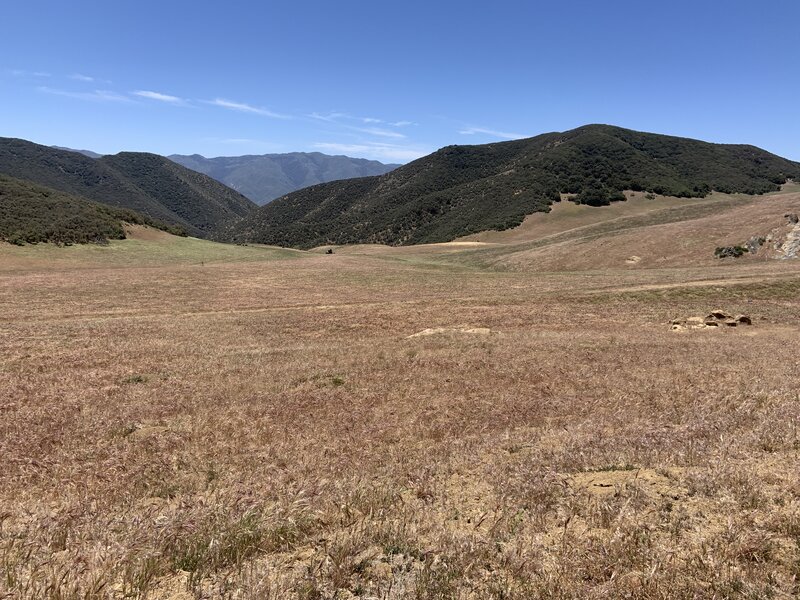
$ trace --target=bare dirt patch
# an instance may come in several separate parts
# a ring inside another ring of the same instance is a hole
[[[626,486],[635,485],[641,485],[647,494],[671,498],[676,500],[680,497],[681,491],[676,485],[675,481],[664,475],[659,473],[652,469],[641,469],[630,466],[617,467],[611,466],[600,470],[573,474],[569,477],[568,482],[573,489],[601,496],[611,496],[619,494]]]
[[[164,242],[175,238],[171,234],[154,228],[141,225],[131,224],[125,224],[124,227],[125,233],[127,238],[145,241],[157,241]]]
[[[408,336],[408,339],[430,336],[434,335],[451,334],[489,335],[497,332],[493,332],[490,328],[484,327],[439,327],[435,328],[427,328]]]

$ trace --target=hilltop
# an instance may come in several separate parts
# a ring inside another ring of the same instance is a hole
[[[382,175],[400,166],[395,164],[384,164],[378,161],[348,157],[342,155],[332,156],[316,152],[312,153],[294,152],[290,153],[208,158],[200,155],[170,155],[168,158],[188,168],[205,174],[240,192],[258,204],[262,205],[291,192],[316,184],[338,180],[368,176]]]
[[[62,150],[18,139],[0,138],[0,173],[70,194],[120,208],[130,209],[157,220],[182,227],[191,235],[203,237],[224,221],[245,216],[256,207],[249,199],[209,177],[186,168],[158,155],[146,153],[125,152],[93,159],[77,152]]]
[[[19,245],[26,243],[51,242],[61,244],[105,242],[111,239],[122,239],[126,237],[124,224],[146,225],[178,235],[186,235],[181,229],[167,226],[130,210],[112,207],[70,195],[24,181],[0,175],[0,240]]]
[[[624,199],[623,190],[645,191],[656,195],[703,198],[711,192],[759,194],[777,190],[788,179],[800,176],[800,164],[748,145],[722,145],[684,138],[639,132],[606,125],[589,125],[565,132],[545,134],[521,140],[474,146],[449,146],[382,176],[360,178],[317,185],[289,194],[226,226],[218,235],[223,239],[308,248],[324,244],[375,243],[399,245],[447,241],[480,231],[509,229],[520,224],[526,215],[545,211],[565,194],[578,203],[600,206]]]

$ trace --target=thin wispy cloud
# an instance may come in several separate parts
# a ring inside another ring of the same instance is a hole
[[[526,138],[524,137],[529,137],[523,134],[510,132],[504,132],[486,128],[476,127],[469,127],[458,131],[459,134],[467,135],[483,134],[498,138],[512,140]]]
[[[414,160],[429,153],[431,151],[422,148],[380,143],[347,143],[325,142],[316,142],[312,146],[323,151],[328,152],[360,156],[372,159],[386,161],[399,161],[404,162]]]
[[[279,119],[291,119],[291,116],[278,113],[269,110],[265,108],[258,107],[245,103],[233,101],[221,98],[218,98],[206,103],[230,110],[264,116]]]
[[[43,93],[84,100],[88,101],[103,102],[129,103],[134,101],[129,97],[110,90],[96,90],[89,92],[76,92],[41,86],[36,89]]]
[[[95,80],[93,77],[85,75],[78,73],[77,73],[70,75],[69,78],[77,81],[86,82],[94,82]]]
[[[16,77],[27,77],[44,78],[48,78],[52,76],[51,73],[46,72],[34,71],[33,72],[24,70],[16,69],[9,69],[7,72]]]
[[[355,121],[368,125],[383,125],[393,127],[403,127],[415,124],[411,121],[404,120],[396,121],[389,121],[373,117],[361,117],[353,116],[347,113],[339,112],[333,112],[325,114],[315,112],[306,116],[311,118],[328,122],[337,123],[343,126],[349,126],[345,123],[342,123],[343,120],[354,122]]]
[[[314,112],[306,116],[313,119],[320,120],[328,122],[337,122],[343,118],[351,118],[346,113],[335,112],[324,114]]]
[[[364,123],[377,123],[381,125],[386,125],[390,127],[407,127],[410,125],[414,125],[414,121],[385,121],[382,119],[375,119],[367,118],[363,119]]]
[[[387,126],[394,127],[398,127],[397,122],[403,125],[411,123],[407,121],[389,122],[373,117],[356,117],[347,113],[339,112],[321,113],[316,112],[306,115],[310,118],[322,121],[336,125],[346,130],[370,136],[399,140],[406,139],[407,135],[387,128]],[[385,125],[382,127],[361,127],[354,123],[361,123],[367,125]]]
[[[183,98],[158,92],[146,90],[138,90],[130,93],[134,94],[133,95],[148,99],[171,104],[176,105],[185,105],[188,103]]]
[[[343,112],[334,111],[327,113],[312,113],[306,116],[339,127],[344,135],[355,139],[350,142],[316,142],[313,146],[322,151],[351,155],[383,161],[400,162],[407,162],[428,154],[431,150],[419,146],[408,140],[406,135],[394,129],[414,124],[410,121],[390,121],[374,117],[362,117]],[[328,134],[334,134],[331,130]]]
[[[405,135],[400,133],[383,129],[375,128],[352,128],[360,132],[375,136],[391,138],[398,139],[403,139],[407,137]]]

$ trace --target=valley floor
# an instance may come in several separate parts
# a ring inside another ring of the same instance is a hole
[[[800,205],[800,193],[790,191],[755,204],[729,199],[728,213],[682,217],[622,215],[624,223],[576,233],[573,226],[552,229],[553,244],[527,240],[414,248],[340,248],[333,254],[221,245],[166,236],[114,242],[108,247],[0,248],[0,597],[19,598],[615,598],[791,598],[800,593],[800,262],[759,257],[714,260],[713,246],[736,236],[725,228],[734,214],[744,237],[782,226],[783,212]],[[750,316],[754,324],[672,332],[670,319],[707,315],[713,309]],[[674,239],[674,252],[645,241]],[[580,269],[574,252],[593,259]]]

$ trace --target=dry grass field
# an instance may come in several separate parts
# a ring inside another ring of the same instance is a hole
[[[712,214],[696,201],[649,207],[640,199],[582,216],[558,205],[551,215],[531,217],[518,231],[484,236],[485,245],[445,245],[408,248],[350,247],[332,254],[230,246],[138,232],[134,238],[104,247],[0,247],[0,598],[460,599],[587,598],[790,598],[800,595],[800,261],[752,257],[714,259],[714,246],[742,241],[781,225],[784,211],[800,209],[800,192],[790,187],[780,194],[754,199],[726,197]],[[707,315],[713,308],[751,316],[753,325],[672,332],[671,318]]]

